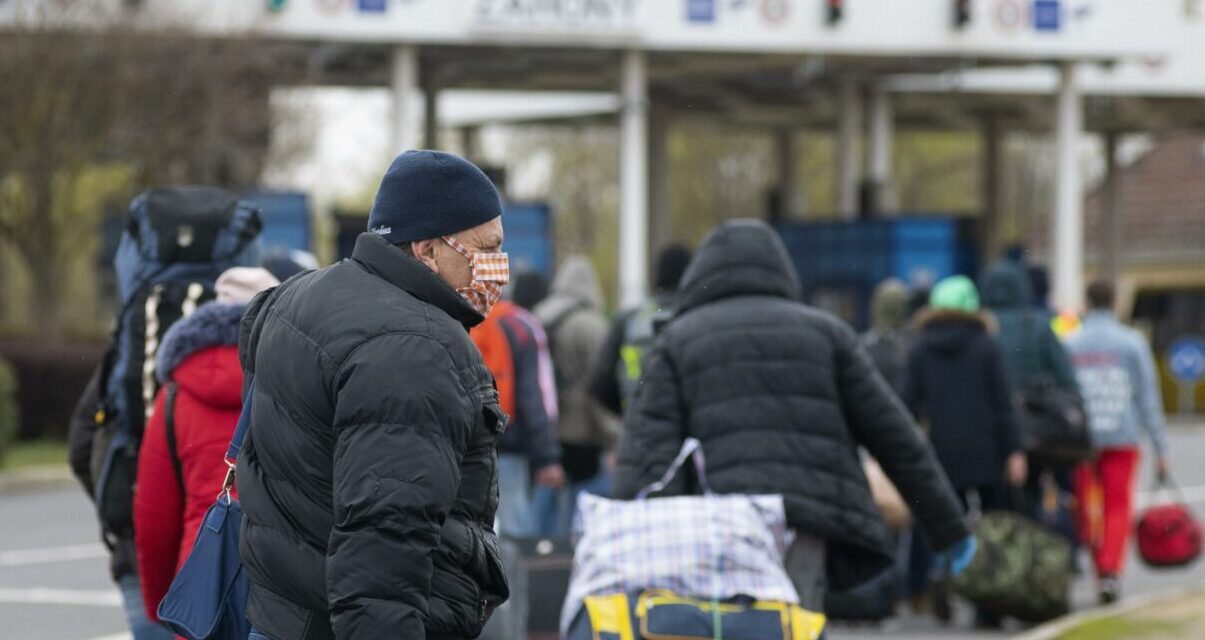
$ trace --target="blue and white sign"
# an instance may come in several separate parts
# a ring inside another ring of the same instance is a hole
[[[1060,0],[1035,0],[1033,7],[1033,20],[1035,30],[1041,32],[1056,32],[1060,30],[1061,16]]]
[[[1174,342],[1168,350],[1166,356],[1170,373],[1182,384],[1188,384],[1195,385],[1205,378],[1205,341],[1200,338],[1192,337],[1188,338],[1182,338]]]
[[[716,20],[716,6],[717,0],[686,0],[687,4],[687,21],[694,23],[714,23]]]

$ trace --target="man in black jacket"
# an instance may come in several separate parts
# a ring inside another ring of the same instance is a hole
[[[702,441],[710,487],[719,493],[783,494],[789,523],[799,536],[786,561],[804,605],[819,611],[826,586],[842,591],[872,578],[891,565],[893,555],[888,530],[875,506],[859,459],[858,446],[866,447],[892,479],[939,550],[958,549],[950,555],[957,569],[970,560],[974,547],[958,503],[927,445],[847,324],[799,302],[800,283],[780,238],[769,226],[756,221],[727,222],[706,239],[684,276],[677,311],[650,353],[621,444],[616,494],[629,499],[663,473],[688,435]],[[669,494],[692,493],[691,483],[680,481],[667,488]]]
[[[498,502],[497,441],[506,424],[492,377],[466,331],[487,316],[507,277],[498,194],[484,173],[462,159],[435,151],[411,151],[397,157],[384,177],[369,220],[369,233],[360,235],[350,260],[294,278],[253,301],[244,319],[240,353],[247,376],[254,379],[251,433],[238,461],[238,492],[245,512],[240,551],[251,582],[249,616],[258,634],[273,640],[391,638],[415,640],[476,638],[491,612],[510,595],[492,527]]]

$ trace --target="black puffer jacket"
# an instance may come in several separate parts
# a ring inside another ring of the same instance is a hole
[[[901,397],[916,416],[929,424],[931,441],[952,485],[959,489],[1003,484],[1006,456],[1022,450],[1020,437],[1013,410],[1010,389],[1001,354],[982,316],[954,310],[928,310],[919,318],[920,333],[909,355]]]
[[[297,277],[253,301],[244,319],[240,352],[246,374],[256,376],[251,434],[239,460],[238,491],[245,513],[241,553],[252,584],[249,615],[254,625],[273,639],[470,638],[478,634],[489,612],[509,596],[492,526],[498,501],[496,441],[505,424],[493,381],[465,329],[483,320],[459,295],[425,267],[376,235],[362,234],[349,261]]]
[[[688,435],[702,441],[710,486],[720,493],[784,494],[789,524],[827,540],[829,586],[841,590],[868,580],[890,564],[892,555],[888,531],[876,509],[859,461],[858,446],[863,445],[877,458],[913,508],[938,550],[947,548],[969,535],[958,504],[922,436],[868,357],[851,328],[835,318],[798,302],[799,281],[781,241],[773,230],[761,222],[741,221],[726,223],[705,241],[684,277],[678,314],[665,328],[647,361],[644,378],[632,404],[622,442],[616,490],[620,498],[630,498],[662,474]],[[672,484],[667,493],[693,492],[689,481]]]

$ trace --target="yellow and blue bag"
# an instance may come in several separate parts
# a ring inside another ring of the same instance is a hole
[[[807,610],[796,604],[737,598],[719,602],[685,597],[663,590],[652,590],[637,594],[620,594],[585,597],[581,610],[566,636],[567,640],[817,640],[823,632],[826,620],[824,616]]]

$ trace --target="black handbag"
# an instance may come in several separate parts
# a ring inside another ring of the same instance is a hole
[[[1057,388],[1051,381],[1031,387],[1022,392],[1019,399],[1019,419],[1025,448],[1032,463],[1049,467],[1070,467],[1090,459],[1094,453],[1087,415],[1082,399],[1078,393]]]

